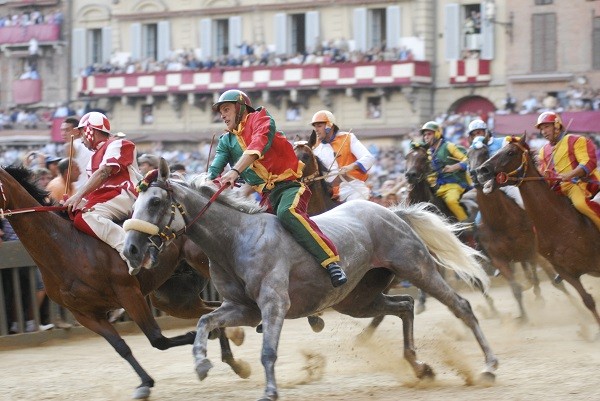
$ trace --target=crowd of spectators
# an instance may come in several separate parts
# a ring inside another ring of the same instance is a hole
[[[540,113],[546,111],[566,112],[600,110],[600,89],[595,89],[588,85],[569,85],[565,91],[557,92],[547,92],[542,94],[538,94],[531,92],[525,99],[519,100],[508,93],[503,103],[503,107],[496,111],[496,114],[527,114]]]
[[[43,24],[62,24],[64,20],[64,17],[60,8],[46,13],[43,13],[38,10],[25,11],[19,14],[15,14],[0,16],[0,27],[19,26],[25,26]]]
[[[201,60],[194,50],[188,49],[174,51],[167,59],[158,61],[152,59],[138,60],[124,59],[117,54],[108,62],[104,64],[94,64],[87,67],[81,72],[84,77],[98,73],[146,73],[163,71],[208,70],[214,68],[233,67],[268,66],[314,64],[326,64],[350,62],[370,62],[403,60],[413,60],[413,53],[408,47],[394,48],[389,48],[384,44],[372,48],[365,52],[352,50],[349,41],[343,39],[331,40],[317,45],[313,51],[289,55],[280,55],[264,43],[248,44],[244,41],[239,47],[240,51],[238,57],[231,54],[205,60]]]

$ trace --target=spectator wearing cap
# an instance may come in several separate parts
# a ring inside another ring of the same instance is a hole
[[[155,155],[146,153],[138,158],[138,164],[140,172],[144,177],[149,171],[158,168],[159,162],[159,157]]]
[[[45,166],[50,172],[52,176],[52,178],[59,176],[59,172],[58,163],[59,163],[61,159],[60,157],[52,156],[47,156],[45,162]]]

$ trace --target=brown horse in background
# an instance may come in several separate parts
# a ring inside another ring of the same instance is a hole
[[[456,222],[456,218],[449,208],[444,200],[435,194],[427,179],[432,172],[431,165],[426,145],[413,142],[410,150],[406,156],[406,169],[405,176],[410,186],[407,198],[409,204],[414,204],[424,202],[433,205],[438,213],[446,217],[448,220]],[[472,192],[467,192],[460,201],[467,212],[469,218],[466,224],[466,229],[459,234],[459,238],[466,244],[476,249],[479,248],[474,235],[473,224],[478,211],[478,206],[475,200],[469,197]],[[416,314],[425,311],[426,294],[420,291]],[[496,315],[497,311],[494,305],[493,299],[487,294],[482,292],[493,314]]]
[[[580,281],[580,277],[584,274],[600,276],[600,231],[588,218],[578,212],[567,197],[554,192],[537,170],[525,135],[520,138],[512,137],[510,142],[491,158],[484,163],[476,170],[478,181],[484,183],[484,192],[489,193],[497,186],[514,184],[518,186],[523,199],[525,208],[535,227],[538,235],[539,252],[553,265],[559,275],[576,289],[585,304],[600,326],[600,320],[593,297],[587,292]]]
[[[23,168],[0,168],[0,205],[25,248],[40,269],[47,294],[53,301],[67,308],[82,325],[105,338],[123,359],[130,364],[142,381],[134,393],[133,398],[147,398],[155,382],[140,365],[123,339],[108,320],[108,312],[123,307],[146,336],[153,347],[161,350],[194,343],[195,331],[171,338],[164,337],[144,296],[159,288],[171,276],[181,258],[195,259],[193,255],[186,255],[187,251],[198,249],[184,245],[187,240],[182,239],[164,250],[158,260],[159,269],[148,270],[143,269],[136,277],[129,275],[126,264],[112,248],[103,242],[77,230],[69,220],[51,212],[11,214],[11,210],[37,207],[48,204],[47,199],[48,194],[31,182],[31,172]],[[233,358],[227,338],[220,334],[223,361],[229,364],[240,377],[248,377],[250,369],[247,363]],[[182,317],[197,317],[214,310],[216,305],[205,304],[198,295],[192,310],[181,309],[190,305],[182,303],[181,308],[171,307],[168,313]]]
[[[555,273],[552,267],[537,251],[537,240],[533,223],[525,211],[502,190],[497,189],[485,194],[482,187],[474,176],[474,181],[481,218],[481,224],[476,225],[476,237],[478,242],[495,267],[509,283],[514,296],[517,301],[520,313],[519,320],[527,321],[527,316],[522,299],[523,288],[515,278],[514,265],[520,263],[527,278],[533,286],[533,290],[536,298],[541,299],[541,294],[536,266],[541,266],[556,287],[568,295],[563,283],[555,284],[554,279]],[[489,132],[482,142],[470,147],[468,151],[469,170],[474,171],[489,158],[489,149],[486,144],[490,138]]]

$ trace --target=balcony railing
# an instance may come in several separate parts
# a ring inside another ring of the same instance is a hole
[[[43,83],[41,79],[20,79],[12,82],[12,92],[13,102],[18,105],[22,105],[36,103],[41,101],[42,97],[42,85]]]
[[[461,85],[470,84],[468,85],[477,84],[485,84],[491,82],[490,60],[474,59],[467,59],[463,60],[452,60],[450,63],[450,70],[449,72],[450,84]]]
[[[186,93],[212,93],[235,87],[248,91],[264,90],[313,89],[325,88],[332,89],[402,86],[431,83],[430,62],[420,61],[403,62],[353,63],[346,63],[322,65],[290,65],[274,67],[214,68],[210,70],[123,74],[100,74],[79,78],[79,95],[93,97],[151,95]]]
[[[0,27],[0,45],[4,45],[23,44],[27,43],[32,39],[36,39],[39,43],[48,42],[55,42],[60,40],[60,34],[61,26],[58,24],[38,24],[36,25]]]

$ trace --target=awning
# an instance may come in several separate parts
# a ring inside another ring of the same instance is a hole
[[[522,115],[518,114],[500,115],[496,115],[494,121],[494,132],[503,135],[521,134],[524,132],[532,132],[537,131],[535,124],[540,113],[534,114],[526,114]],[[568,112],[560,113],[563,123],[567,127],[569,132],[580,133],[600,133],[600,111],[581,111],[579,112]]]

